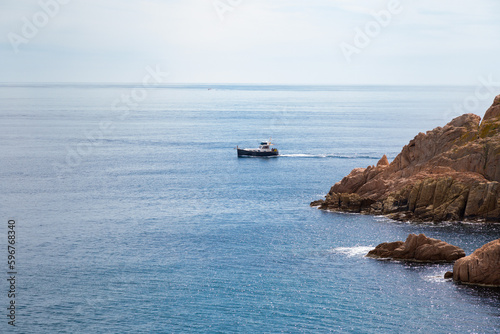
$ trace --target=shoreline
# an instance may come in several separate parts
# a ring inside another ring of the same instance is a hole
[[[427,222],[456,221],[467,221],[477,223],[500,222],[500,95],[497,95],[483,118],[473,114],[465,114],[455,118],[445,125],[415,136],[389,164],[386,154],[374,165],[363,168],[355,168],[340,181],[333,185],[324,199],[311,202],[310,206],[318,206],[322,210],[382,215],[395,220],[407,220]]]
[[[475,226],[479,225],[483,226],[485,225],[500,226],[500,222],[479,220],[459,220],[453,221],[449,220],[443,221],[429,221],[414,219],[408,219],[404,220],[396,219],[387,215],[383,215],[364,212],[347,212],[339,210],[327,209],[321,209],[321,205],[310,205],[311,208],[319,210],[323,212],[339,214],[346,215],[356,215],[371,216],[374,218],[380,217],[394,222],[413,224],[436,225],[444,225],[446,224],[451,225],[458,224]]]

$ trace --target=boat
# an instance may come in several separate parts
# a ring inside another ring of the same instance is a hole
[[[278,156],[279,152],[277,148],[270,148],[275,144],[272,144],[271,140],[267,141],[262,141],[259,146],[259,148],[253,149],[239,148],[237,145],[237,151],[238,157],[251,157],[249,156],[256,157],[267,157]]]

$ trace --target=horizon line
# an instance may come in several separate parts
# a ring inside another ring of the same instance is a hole
[[[434,84],[386,83],[349,83],[345,84],[339,83],[269,83],[243,82],[234,82],[230,83],[220,82],[215,82],[211,83],[205,82],[173,82],[169,83],[163,83],[157,84],[147,88],[153,88],[156,86],[170,86],[181,85],[194,86],[198,85],[203,86],[207,86],[211,85],[216,86],[227,86],[229,85],[252,86],[312,86],[329,87],[336,86],[340,87],[351,86],[382,86],[419,87],[435,87],[439,86],[444,87],[466,87],[475,86],[472,84],[447,84],[443,83],[439,84]],[[54,81],[43,82],[41,81],[37,81],[35,82],[0,82],[0,85],[4,86],[9,85],[21,85],[19,86],[28,85],[121,85],[125,86],[134,85],[142,85],[142,82],[88,82],[60,81],[62,82]]]

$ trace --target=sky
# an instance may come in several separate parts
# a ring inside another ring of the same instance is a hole
[[[140,82],[149,66],[169,73],[170,83],[223,83],[373,85],[477,85],[480,77],[491,77],[500,82],[500,0],[418,0],[166,0],[1,0],[0,8],[0,82],[83,82],[128,83]]]

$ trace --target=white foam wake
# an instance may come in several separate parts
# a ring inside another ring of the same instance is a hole
[[[444,274],[445,270],[444,270],[437,275],[431,275],[423,276],[422,278],[426,281],[432,283],[444,283],[448,281],[448,280],[444,278]]]
[[[298,153],[296,154],[280,154],[280,157],[302,158],[324,158],[345,159],[380,159],[380,157],[369,155],[362,155],[364,154],[356,155],[352,155],[330,154],[314,154]]]
[[[356,246],[354,247],[340,247],[334,248],[331,250],[333,253],[345,255],[348,257],[353,257],[364,256],[371,250],[375,248],[372,246]]]

